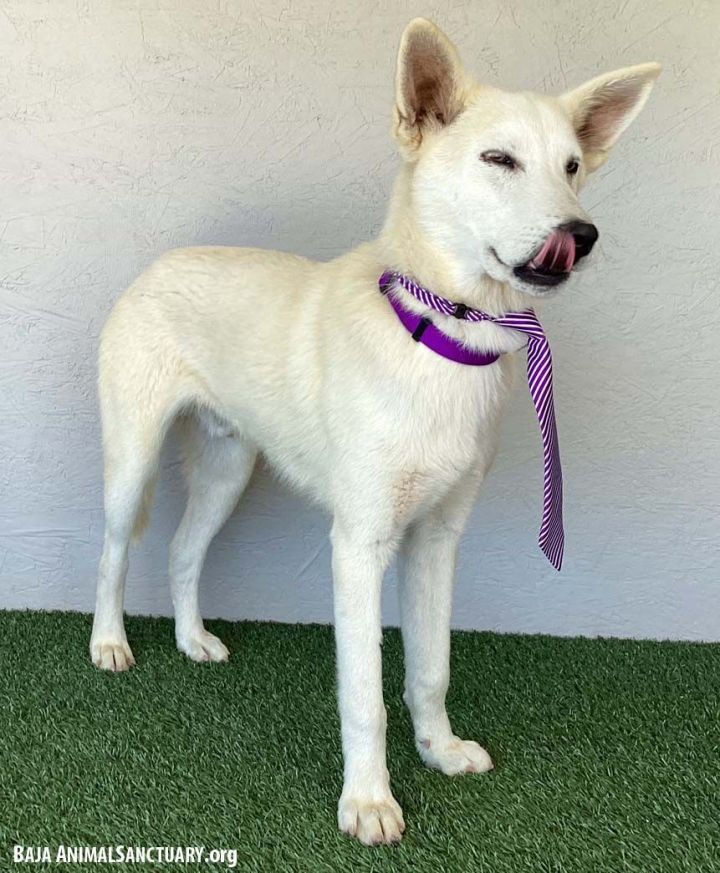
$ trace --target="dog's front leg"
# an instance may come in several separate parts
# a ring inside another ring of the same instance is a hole
[[[370,845],[399,841],[404,828],[402,813],[391,792],[386,761],[386,715],[382,693],[381,622],[381,590],[384,573],[392,553],[392,545],[358,533],[356,527],[343,526],[336,520],[332,531],[335,624],[339,702],[344,760],[344,785],[338,808],[338,823],[341,830]]]
[[[417,749],[425,763],[449,775],[482,772],[493,768],[489,754],[474,741],[459,739],[452,731],[445,705],[450,673],[450,628],[454,576],[458,543],[475,493],[468,486],[410,529],[405,537],[399,566],[401,616],[406,670],[405,699],[412,717]]]

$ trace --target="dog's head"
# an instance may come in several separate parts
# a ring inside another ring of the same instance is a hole
[[[398,57],[396,88],[395,133],[403,157],[413,165],[411,198],[415,217],[424,233],[456,262],[466,277],[486,275],[531,295],[545,294],[566,280],[577,263],[591,251],[599,233],[578,201],[578,192],[588,174],[602,165],[615,142],[642,109],[661,66],[651,63],[621,69],[598,77],[558,97],[506,92],[476,84],[462,67],[455,47],[435,25],[423,19],[414,19],[404,31]]]

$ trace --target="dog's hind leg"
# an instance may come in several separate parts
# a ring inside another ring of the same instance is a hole
[[[123,619],[124,588],[128,565],[128,549],[131,537],[141,533],[147,522],[157,471],[159,455],[165,435],[177,412],[197,390],[191,375],[169,345],[164,344],[157,330],[151,342],[146,334],[146,323],[137,318],[137,301],[118,305],[108,323],[101,339],[98,382],[102,421],[104,458],[105,512],[105,534],[97,588],[96,608],[90,646],[91,659],[99,668],[116,671],[128,670],[135,662],[126,637]]]
[[[231,426],[204,410],[186,419],[182,430],[185,446],[185,472],[188,488],[188,501],[186,510],[170,549],[170,579],[175,612],[176,639],[178,648],[192,659],[198,661],[222,661],[228,658],[228,650],[219,639],[204,629],[198,603],[198,581],[209,544],[232,512],[252,473],[257,453],[255,446],[237,433]]]
[[[110,412],[106,401],[103,405],[103,418],[105,453],[105,534],[97,587],[96,606],[90,647],[91,657],[96,666],[106,670],[125,671],[135,663],[125,633],[123,617],[124,590],[128,564],[128,547],[132,535],[140,531],[145,522],[156,475],[158,458],[166,427],[161,413],[151,417],[133,418],[130,409],[125,410],[122,418]]]

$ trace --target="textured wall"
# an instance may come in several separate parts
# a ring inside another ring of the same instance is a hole
[[[540,444],[528,397],[520,385],[504,427],[505,441],[463,544],[455,619],[457,626],[505,630],[720,639],[718,524],[720,481],[718,334],[720,111],[717,46],[720,5],[698,0],[598,0],[592,3],[510,0],[441,4],[260,0],[4,0],[0,9],[0,317],[3,363],[0,373],[0,606],[91,609],[102,532],[101,462],[94,379],[97,336],[112,303],[138,272],[167,247],[207,243],[263,245],[328,259],[377,232],[397,160],[388,134],[395,49],[404,23],[418,13],[433,18],[456,40],[469,67],[492,84],[557,91],[613,66],[658,59],[666,67],[648,107],[583,197],[602,231],[597,267],[544,312],[557,363],[557,395],[567,487],[567,562],[562,575],[554,574],[535,547],[541,488]],[[204,613],[210,616],[325,621],[331,617],[327,520],[260,472],[245,499],[210,551],[203,586]],[[170,445],[152,528],[131,557],[128,611],[161,614],[170,608],[165,569],[168,541],[183,509],[176,461]],[[397,619],[392,579],[388,585],[386,618]]]

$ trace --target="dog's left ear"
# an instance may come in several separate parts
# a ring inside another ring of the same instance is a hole
[[[397,59],[395,120],[394,133],[403,154],[408,160],[413,160],[424,138],[429,133],[451,123],[464,108],[467,78],[455,47],[443,32],[431,22],[422,18],[416,18],[409,23],[403,34]]]
[[[610,149],[643,108],[661,68],[658,63],[647,63],[621,69],[595,78],[575,89],[562,95],[559,99],[570,116],[583,151],[586,169],[590,172],[600,167],[607,159]]]

